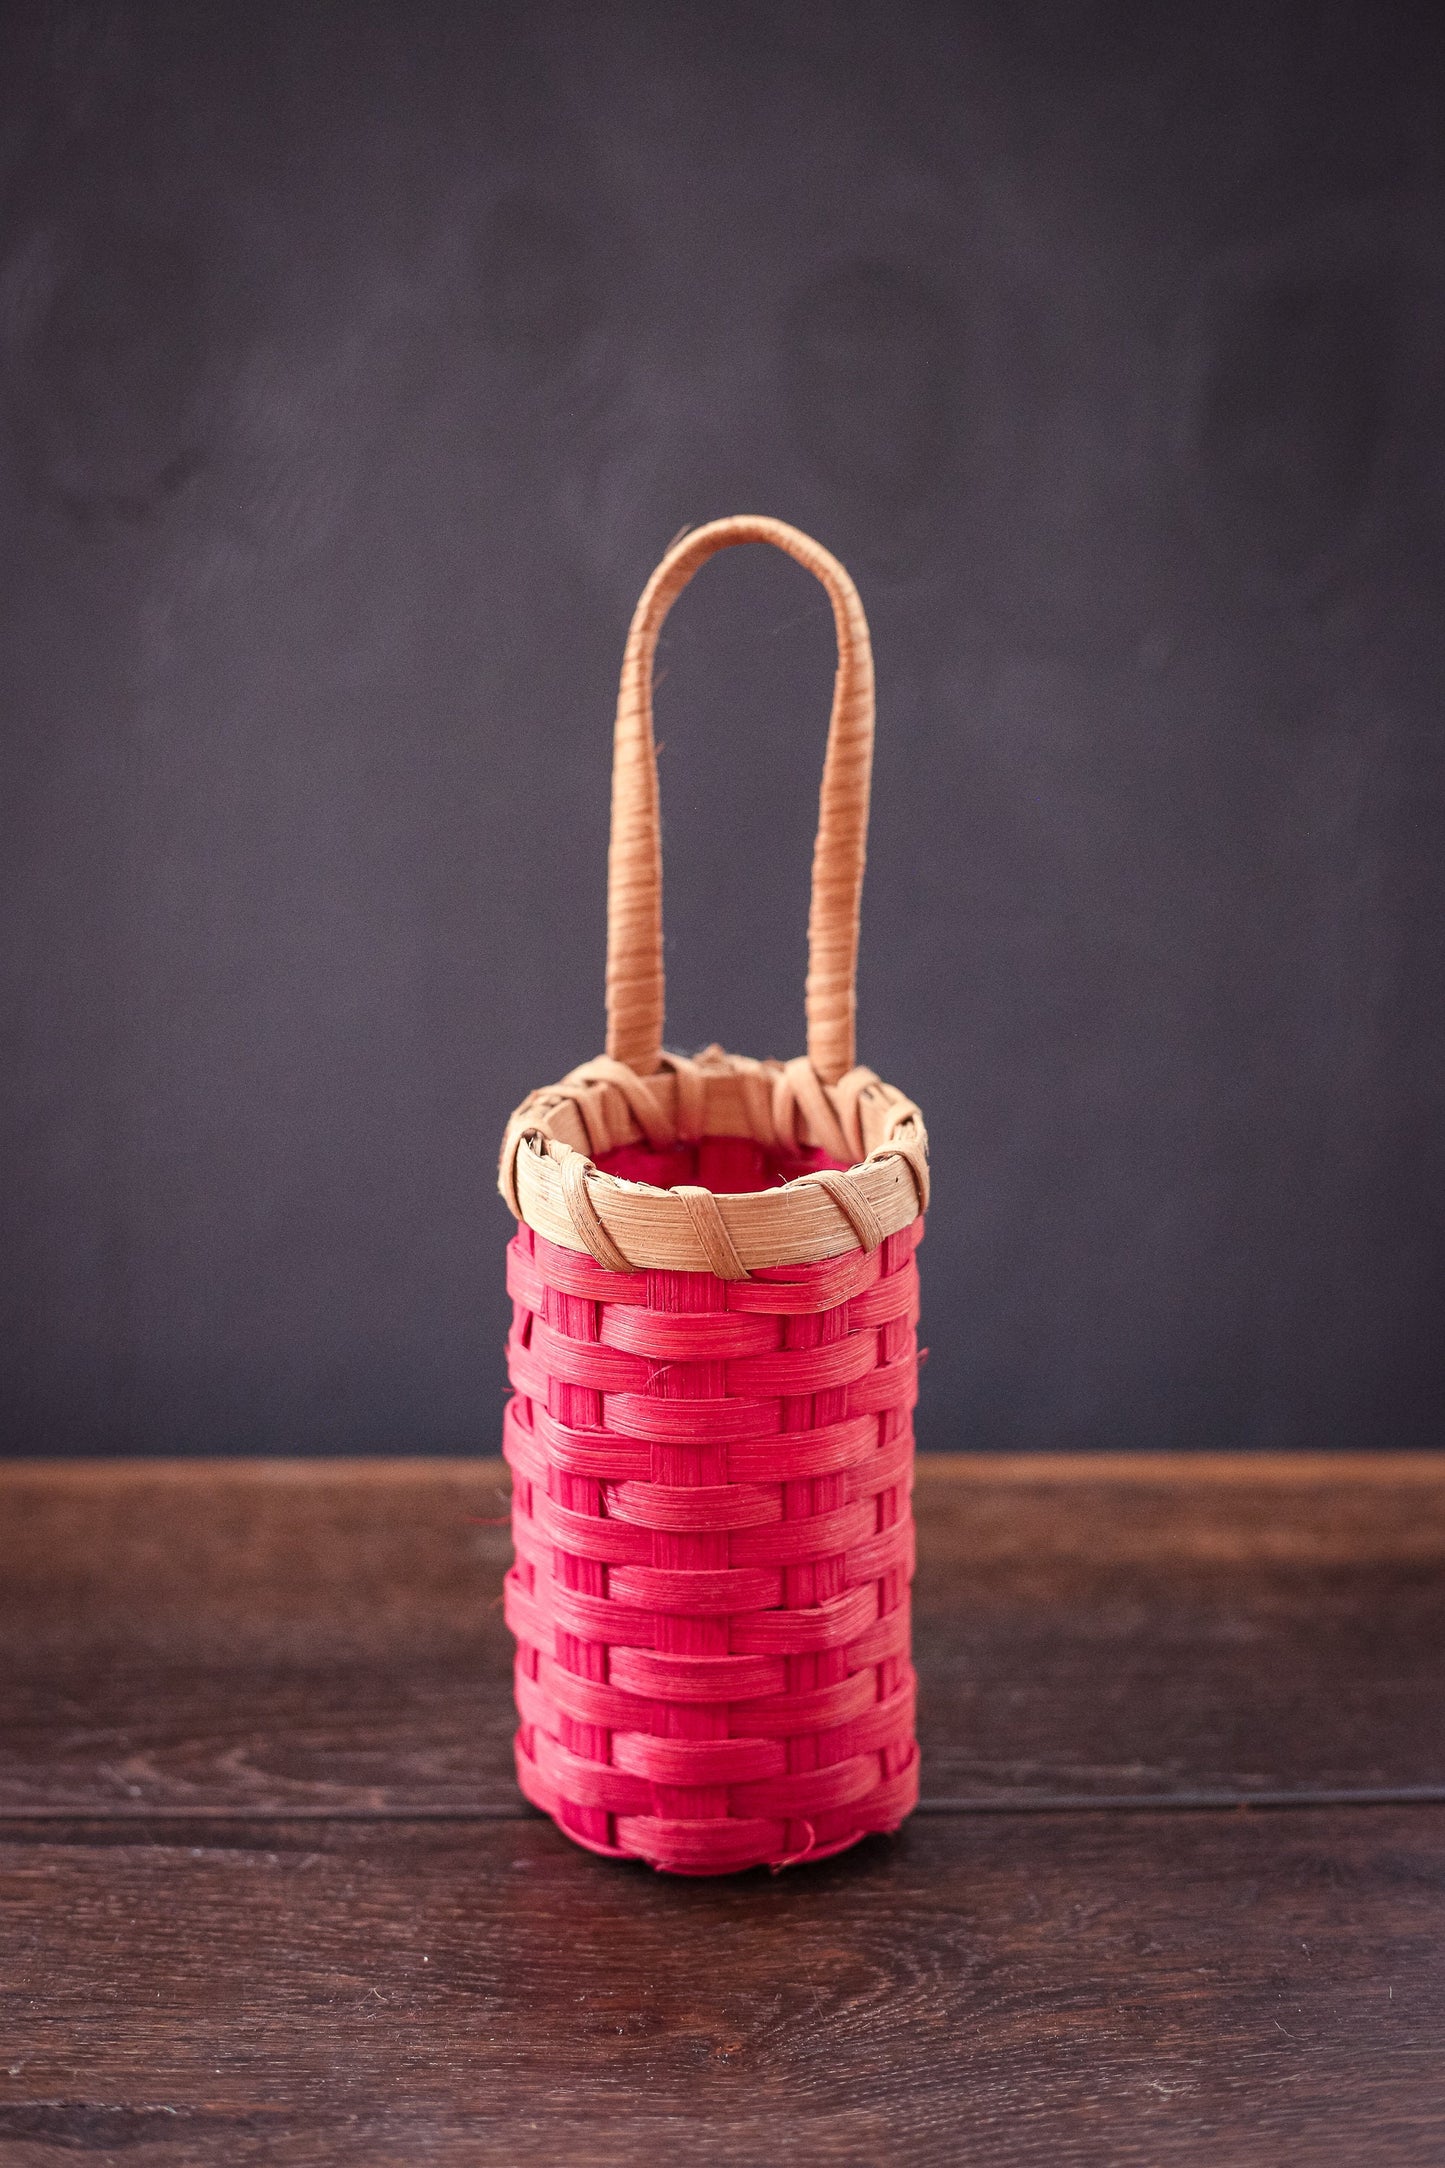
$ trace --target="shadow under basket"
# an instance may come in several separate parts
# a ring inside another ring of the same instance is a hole
[[[901,1823],[918,1796],[909,1602],[919,1243],[928,1196],[927,1142],[918,1108],[852,1058],[852,991],[873,709],[866,627],[848,576],[815,544],[773,521],[718,521],[673,548],[639,604],[619,701],[609,939],[609,1053],[523,1102],[504,1140],[500,1186],[520,1224],[507,1254],[513,1310],[504,1451],[513,1473],[514,1564],[506,1581],[506,1618],[516,1638],[517,1766],[522,1791],[581,1846],[692,1876],[820,1858]],[[810,921],[809,1054],[784,1064],[708,1051],[694,1060],[663,1052],[660,911],[650,699],[656,627],[683,581],[714,549],[747,540],[777,541],[819,574],[833,598],[841,645]]]

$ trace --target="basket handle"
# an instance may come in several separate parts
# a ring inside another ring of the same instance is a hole
[[[771,517],[740,515],[705,524],[674,542],[649,580],[634,612],[624,655],[615,726],[608,897],[607,1054],[643,1076],[655,1073],[661,1062],[665,1010],[659,793],[652,716],[653,667],[659,633],[673,603],[703,562],[724,548],[751,542],[772,543],[819,578],[833,604],[838,656],[813,862],[806,999],[808,1058],[822,1083],[834,1084],[854,1066],[856,986],[860,902],[865,860],[874,728],[874,672],[868,628],[856,587],[845,569],[826,549],[794,527]]]

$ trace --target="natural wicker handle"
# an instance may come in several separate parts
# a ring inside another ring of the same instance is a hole
[[[806,997],[808,1058],[821,1081],[833,1085],[854,1066],[856,970],[874,732],[874,671],[868,629],[858,594],[847,571],[827,550],[797,529],[771,517],[741,515],[715,521],[686,535],[669,549],[642,592],[627,639],[616,715],[609,866],[607,989],[607,1053],[643,1076],[660,1065],[665,1012],[659,795],[652,717],[653,666],[658,637],[671,605],[704,561],[726,547],[755,541],[776,545],[816,575],[832,601],[838,644],[838,663],[823,775],[813,865]]]

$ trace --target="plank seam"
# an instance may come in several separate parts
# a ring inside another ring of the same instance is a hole
[[[915,1812],[933,1818],[1011,1815],[1024,1817],[1062,1813],[1122,1814],[1165,1811],[1230,1812],[1252,1809],[1272,1811],[1445,1804],[1445,1784],[1344,1790],[1233,1792],[1223,1791],[1123,1794],[1060,1794],[1024,1800],[979,1797],[921,1798]],[[521,1804],[511,1806],[455,1808],[422,1806],[387,1808],[284,1807],[264,1808],[199,1806],[191,1808],[123,1807],[96,1809],[50,1806],[0,1811],[0,1833],[41,1823],[95,1826],[193,1826],[197,1824],[405,1824],[421,1822],[470,1823],[537,1823],[547,1818]]]

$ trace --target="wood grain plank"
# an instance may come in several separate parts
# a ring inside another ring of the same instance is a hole
[[[87,2154],[144,2168],[586,2162],[600,2168],[683,2158],[715,2168],[908,2161],[912,2168],[1098,2168],[1226,2161],[1234,2168],[1433,2168],[1444,2155],[1445,1810],[1417,1809],[935,1819],[807,1872],[687,1885],[581,1854],[540,1821],[470,1828],[242,1825],[226,1830],[15,1832],[0,1850],[0,2163],[43,2168]]]
[[[15,1464],[0,1469],[0,1813],[143,1815],[519,1812],[510,1766],[510,1645],[497,1604],[507,1551],[505,1472],[496,1461]],[[1045,1806],[1057,1801],[1408,1792],[1445,1787],[1445,1729],[1439,1721],[1445,1594],[1445,1458],[1261,1460],[1122,1457],[1105,1461],[964,1459],[920,1464],[917,1635],[926,1795],[939,1804]]]
[[[313,1813],[520,1807],[511,1772],[511,1640],[500,1615],[501,1579],[510,1550],[506,1467],[494,1461],[421,1463],[118,1463],[0,1467],[0,1811]]]

